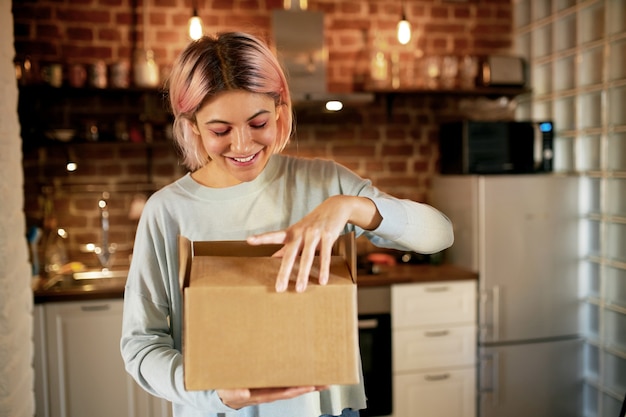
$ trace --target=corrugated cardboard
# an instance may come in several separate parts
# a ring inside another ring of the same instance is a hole
[[[275,283],[282,259],[270,257],[280,246],[275,245],[251,246],[244,242],[192,242],[184,237],[180,237],[180,279],[184,305],[183,351],[185,387],[190,390],[303,386],[359,383],[360,371],[356,290],[356,267],[354,234],[341,236],[335,245],[328,285],[318,285],[317,257],[306,292],[300,293],[295,292],[296,267],[293,272],[288,290],[282,294],[275,291]]]

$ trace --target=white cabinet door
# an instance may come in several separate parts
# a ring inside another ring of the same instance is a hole
[[[49,389],[50,417],[107,417],[114,416],[145,417],[159,415],[151,406],[154,402],[148,394],[142,391],[125,371],[119,348],[121,329],[123,300],[98,300],[96,301],[52,303],[45,304],[47,351],[49,372],[48,383]]]
[[[414,417],[418,416],[429,417],[473,417],[475,413],[476,402],[475,397],[475,369],[471,367],[466,369],[444,370],[406,374],[399,374],[394,377],[394,417]]]

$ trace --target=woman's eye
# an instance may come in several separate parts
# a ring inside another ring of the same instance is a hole
[[[230,129],[227,129],[223,130],[214,130],[212,131],[215,136],[220,137],[227,135],[230,131]]]
[[[267,124],[266,120],[265,122],[259,123],[251,124],[251,127],[254,129],[260,129],[264,128]]]

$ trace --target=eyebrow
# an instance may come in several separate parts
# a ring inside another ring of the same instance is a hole
[[[245,120],[248,122],[254,119],[260,115],[263,114],[270,113],[270,110],[266,110],[262,109],[264,110],[260,110],[251,116],[247,119]],[[226,124],[231,124],[230,122],[218,119],[212,119],[210,120],[209,120],[204,123],[205,125],[217,123]]]

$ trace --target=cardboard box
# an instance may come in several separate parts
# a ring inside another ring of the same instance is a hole
[[[280,246],[276,245],[251,246],[242,241],[192,242],[181,236],[179,240],[180,268],[180,281],[184,305],[183,351],[185,387],[189,390],[276,387],[343,384],[355,384],[360,381],[356,284],[356,259],[354,233],[340,237],[334,247],[328,284],[323,286],[318,284],[319,260],[316,256],[307,289],[303,294],[295,291],[296,267],[293,271],[288,289],[282,293],[275,292],[275,283],[282,259],[270,257]]]

